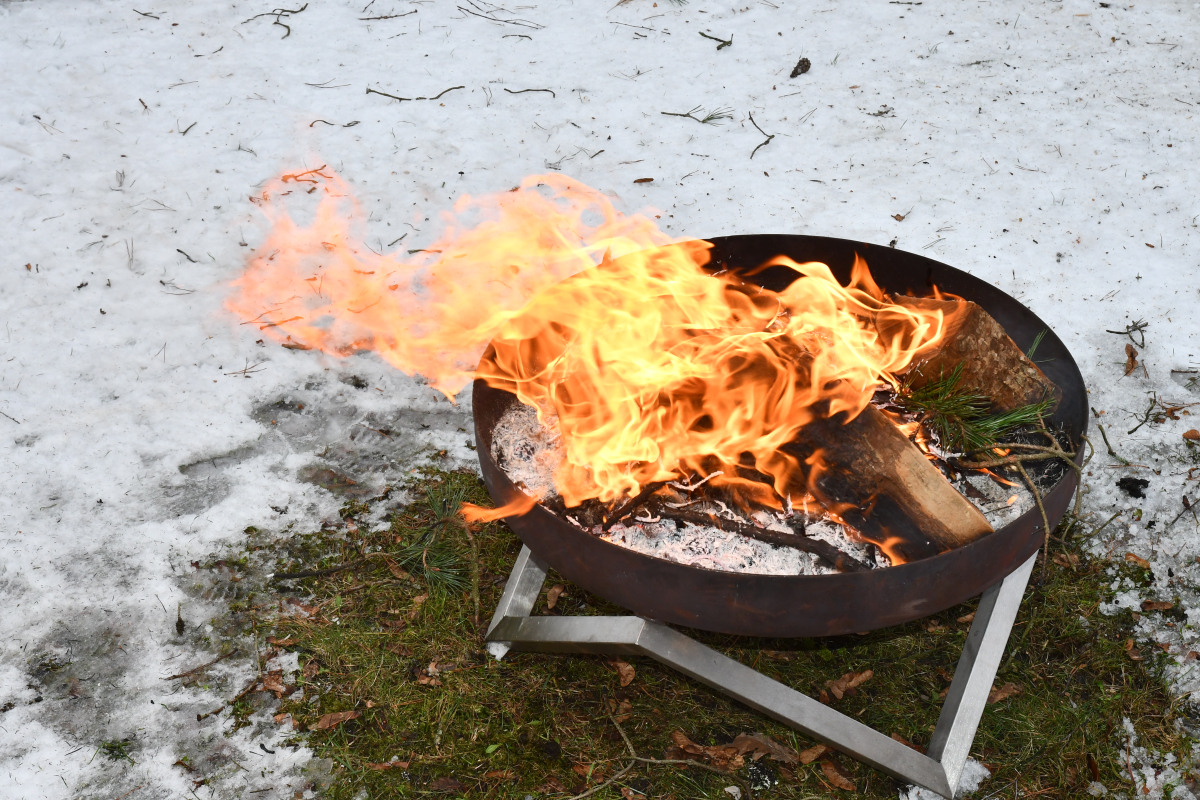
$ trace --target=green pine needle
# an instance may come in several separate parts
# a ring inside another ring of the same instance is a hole
[[[943,374],[939,379],[918,389],[903,385],[897,399],[898,404],[908,412],[921,414],[925,422],[935,431],[942,449],[958,452],[967,452],[991,447],[1024,426],[1036,425],[1049,410],[1051,401],[1046,400],[999,414],[989,413],[990,400],[980,393],[959,388],[963,368],[959,365],[948,375]]]

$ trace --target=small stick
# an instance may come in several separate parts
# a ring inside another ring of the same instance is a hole
[[[197,713],[197,721],[199,722],[208,717],[213,716],[219,713],[229,706],[235,703],[251,691],[258,683],[260,676],[256,676],[241,692],[230,701],[215,710],[202,715]]]
[[[775,137],[773,134],[769,135],[762,130],[753,119],[752,112],[748,114],[750,120],[756,129],[765,136],[767,136],[767,139],[753,150],[750,158],[752,159],[760,148],[770,143]]]
[[[149,13],[137,11],[136,9],[132,9],[137,13],[143,16],[158,20],[161,18]]]
[[[650,482],[641,489],[639,493],[613,511],[602,524],[602,530],[607,531],[618,521],[632,512],[658,490],[663,487],[667,482]]]
[[[335,126],[334,123],[329,122],[323,119],[318,119],[309,124],[310,129],[318,122],[320,122],[331,126]]]
[[[1154,396],[1149,407],[1143,415],[1139,423],[1134,428],[1127,432],[1130,436],[1150,420],[1155,406],[1159,401]]]
[[[716,49],[718,51],[724,48],[732,45],[733,38],[732,34],[729,40],[724,40],[699,31],[700,36],[720,43]]]
[[[7,414],[1,411],[0,410],[0,415],[2,415],[17,424],[21,424],[20,421],[19,421]]]
[[[1019,461],[1016,466],[1034,497],[1036,503],[1043,520],[1045,535],[1043,550],[1042,581],[1044,582],[1045,578],[1046,566],[1048,559],[1048,550],[1051,533],[1047,515],[1043,505],[1041,495],[1032,479]]]
[[[186,136],[186,134],[198,123],[194,122],[185,129],[181,131],[181,135]]]
[[[369,17],[358,18],[362,21],[383,20],[404,17],[417,13],[418,11],[414,10],[406,13]]]
[[[1113,449],[1107,438],[1105,430],[1102,424],[1097,423],[1097,426],[1100,431],[1107,448],[1108,453],[1124,465],[1128,466],[1131,464],[1127,460],[1119,456]]]
[[[177,247],[177,252],[182,254],[187,258],[189,262],[194,263],[199,263],[189,255],[185,252],[178,248]]]
[[[411,98],[405,98],[396,96],[367,87],[366,94],[376,94],[391,98],[401,102],[414,100]]]
[[[829,563],[840,572],[854,572],[867,570],[868,567],[827,542],[810,538],[803,533],[785,534],[735,522],[718,517],[714,514],[699,514],[674,510],[664,516],[683,522],[714,526],[721,530],[732,532],[777,546],[789,547],[816,555]]]
[[[466,88],[460,85],[448,88],[437,95],[433,97],[429,98],[419,97],[415,99],[424,99],[435,100],[439,99],[445,94],[451,91]]]
[[[211,661],[184,672],[163,678],[162,680],[173,680],[195,674],[225,659],[238,654],[238,650],[232,650]]]
[[[698,761],[687,759],[657,759],[641,757],[637,755],[629,739],[613,715],[609,715],[609,719],[613,722],[627,747],[631,757],[634,761],[649,764],[658,764],[669,765],[682,764],[697,767],[724,776],[733,780],[741,786],[748,800],[755,800],[752,788],[727,771],[718,768]]]
[[[332,574],[359,566],[365,562],[365,559],[360,559],[353,562],[350,562],[330,568],[318,570],[305,570],[293,573],[286,573],[276,574],[271,576],[271,580],[286,580],[313,577],[320,577]]]
[[[511,89],[504,88],[504,92],[505,91],[511,94],[519,94],[529,92],[546,92],[551,93],[556,100],[556,95],[552,90],[548,89],[525,89],[517,91],[509,90]]]
[[[528,39],[532,41],[532,37],[527,35],[519,34],[512,34],[508,35],[505,35],[501,38],[523,38]]]
[[[1112,515],[1109,519],[1092,531],[1086,538],[1091,538],[1093,537],[1106,527],[1122,513],[1119,511]]]

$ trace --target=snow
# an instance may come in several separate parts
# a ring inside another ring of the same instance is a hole
[[[557,168],[607,192],[628,212],[651,206],[668,232],[687,237],[779,231],[831,235],[899,246],[966,269],[1019,298],[1054,327],[1076,356],[1115,450],[1138,467],[1118,467],[1102,447],[1089,468],[1086,510],[1093,525],[1125,512],[1091,540],[1095,554],[1121,560],[1128,551],[1150,562],[1153,584],[1120,589],[1150,600],[1180,601],[1194,625],[1200,576],[1200,522],[1177,515],[1195,491],[1181,434],[1197,426],[1200,413],[1133,428],[1153,393],[1177,405],[1200,400],[1179,370],[1199,367],[1197,238],[1195,49],[1200,16],[1196,3],[1019,2],[905,5],[766,2],[722,6],[708,1],[528,4],[513,13],[530,25],[499,23],[459,11],[456,3],[317,0],[275,25],[267,3],[166,3],[141,10],[69,0],[0,1],[0,214],[7,243],[0,264],[0,547],[0,709],[0,776],[8,798],[116,797],[141,785],[134,798],[183,796],[193,777],[172,764],[184,753],[225,753],[209,787],[215,796],[291,797],[293,783],[320,786],[322,766],[285,747],[269,716],[225,740],[222,717],[193,721],[231,695],[223,686],[181,688],[161,677],[214,658],[197,626],[220,615],[230,594],[193,595],[191,561],[220,555],[251,525],[278,537],[317,526],[341,501],[316,485],[328,469],[375,488],[422,463],[471,464],[469,402],[453,405],[368,353],[343,360],[256,343],[262,334],[221,310],[226,288],[265,233],[247,196],[280,172],[329,164],[354,186],[364,211],[364,240],[376,249],[424,247],[457,196],[508,189],[526,175]],[[1183,663],[1197,633],[1156,612],[1141,615],[1139,637],[1171,646],[1174,690],[1200,689],[1200,674]],[[1111,333],[1138,319],[1149,322],[1137,372],[1124,376],[1124,339]],[[74,664],[52,675],[80,679],[82,697],[33,677],[37,659],[56,654]],[[93,756],[100,741],[135,736],[134,765]],[[662,115],[696,107],[732,109],[722,126]],[[216,673],[235,690],[254,673],[249,661],[230,659]],[[1133,500],[1114,487],[1126,473],[1151,480],[1146,499]],[[363,89],[424,98],[462,84],[439,99],[397,102]],[[788,79],[799,56],[811,58],[811,72]],[[173,632],[177,605],[190,625],[183,638]],[[734,39],[721,51],[699,31]]]
[[[966,797],[979,790],[981,784],[991,776],[991,772],[981,763],[969,757],[964,765],[955,797]],[[942,796],[930,790],[914,786],[910,786],[900,792],[900,800],[941,800]]]

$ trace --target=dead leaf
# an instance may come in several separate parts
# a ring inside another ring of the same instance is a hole
[[[411,621],[415,619],[419,614],[422,606],[428,598],[428,594],[422,594],[413,598],[413,609],[408,613],[407,618]]]
[[[429,791],[445,793],[455,793],[459,794],[463,793],[467,790],[467,786],[453,777],[446,776],[433,780],[429,785]]]
[[[859,673],[850,672],[835,680],[829,681],[825,684],[828,690],[838,700],[842,699],[845,694],[853,690],[873,677],[873,671],[869,669]]]
[[[830,759],[826,759],[821,762],[821,768],[825,777],[834,787],[848,791],[856,791],[856,786],[847,773],[834,761]]]
[[[619,659],[616,659],[609,662],[610,666],[614,667],[618,674],[621,687],[625,687],[632,683],[636,675],[635,667]]]
[[[394,654],[403,657],[410,657],[413,653],[410,647],[402,643],[398,643],[385,649]]]
[[[1145,600],[1141,605],[1143,612],[1158,611],[1166,611],[1173,608],[1173,602]]]
[[[809,764],[821,757],[831,749],[825,744],[818,744],[799,753],[799,762],[802,764]]]
[[[1131,552],[1127,552],[1124,557],[1126,561],[1137,565],[1144,569],[1150,568],[1150,563],[1145,559]]]
[[[620,791],[622,797],[626,800],[638,800],[645,797],[644,795],[628,787],[622,787]]]
[[[1200,430],[1195,429],[1191,429],[1186,432],[1182,435],[1185,440],[1192,440],[1190,441],[1200,440]]]
[[[363,764],[366,768],[379,771],[391,769],[407,769],[411,762],[409,761],[392,761],[390,762],[367,763]]]
[[[1079,564],[1079,558],[1076,554],[1058,553],[1052,559],[1054,563],[1064,568],[1068,568],[1073,570],[1077,568]]]
[[[289,692],[287,686],[282,682],[282,671],[274,671],[269,673],[263,678],[262,685],[262,689],[266,691],[274,692],[279,699],[284,694]]]
[[[1138,357],[1138,352],[1132,344],[1126,344],[1125,349],[1127,360],[1125,366],[1125,375],[1131,374],[1138,366],[1137,355]]]
[[[899,222],[903,222],[907,215],[897,213],[892,215],[892,218]]]
[[[407,580],[411,578],[410,573],[403,569],[398,563],[391,559],[385,559],[385,563],[390,573],[396,578],[400,580]]]
[[[897,733],[893,733],[889,736],[894,740],[920,753],[926,753],[925,749],[904,738]]]
[[[976,612],[972,612],[959,618],[958,617],[957,622],[960,623],[970,623],[974,620]]]
[[[701,756],[707,758],[713,766],[719,769],[733,771],[741,768],[744,764],[744,759],[734,746],[702,746],[689,739],[682,731],[676,730],[672,735],[672,739],[676,746],[688,754],[694,756]]]
[[[557,776],[550,776],[544,784],[536,788],[535,791],[542,794],[563,793],[569,793],[570,791]]]
[[[383,627],[398,631],[405,629],[408,625],[408,620],[390,620],[384,619],[379,621]]]
[[[786,764],[796,764],[799,760],[799,755],[796,751],[765,734],[759,733],[750,734],[742,733],[735,738],[731,745],[743,756],[748,753],[752,753],[752,760],[756,761],[765,756],[769,756],[772,760],[782,762]]]
[[[615,700],[610,698],[608,704],[610,712],[618,723],[628,720],[632,715],[632,703],[627,699],[622,699],[619,703]]]
[[[359,718],[362,714],[357,711],[345,711],[341,712],[336,712],[323,715],[314,725],[310,726],[310,730],[325,730],[330,729],[344,722]]]
[[[1184,660],[1195,660],[1200,659],[1200,653],[1191,650],[1185,655]]]
[[[1134,639],[1131,638],[1126,640],[1124,647],[1127,656],[1134,661],[1141,661],[1145,659],[1135,647]]]
[[[565,586],[562,584],[555,584],[547,591],[547,608],[551,610],[555,607],[560,597],[565,595]]]
[[[302,676],[306,681],[310,680],[318,674],[320,667],[319,662],[315,659],[310,659],[305,665],[302,671]]]
[[[634,184],[643,183],[647,183],[655,181],[653,178],[640,178],[634,180]]]
[[[276,724],[283,724],[290,715],[289,713],[282,713],[274,715],[273,719]]]
[[[279,639],[273,636],[268,636],[266,641],[270,644],[280,646],[290,646],[296,644],[298,639],[291,637],[283,639]]]
[[[586,765],[578,763],[572,765],[572,771],[585,780],[595,783],[603,780],[605,771],[604,765]]]
[[[824,689],[821,689],[817,698],[820,703],[828,705],[831,701],[828,691]]]
[[[487,780],[512,780],[516,778],[516,774],[511,770],[493,770],[485,773],[484,778]]]
[[[1011,697],[1018,696],[1023,693],[1023,688],[1017,684],[1009,682],[999,687],[993,686],[987,699],[987,704],[993,704],[1002,701]]]

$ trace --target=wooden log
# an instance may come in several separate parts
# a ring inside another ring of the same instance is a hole
[[[1061,390],[1027,357],[993,318],[977,304],[970,301],[894,296],[889,299],[906,308],[943,311],[946,324],[941,345],[919,356],[904,375],[914,388],[920,388],[961,366],[960,388],[978,393],[990,399],[996,411],[1004,412],[1050,399],[1054,407],[1062,398]],[[881,333],[887,336],[886,323],[880,319]]]
[[[797,496],[809,492],[829,511],[864,538],[880,547],[894,563],[918,560],[967,544],[994,530],[977,508],[954,488],[916,446],[879,410],[870,406],[848,423],[845,413],[820,417],[803,428],[796,439],[780,449],[800,463],[789,492]]]

